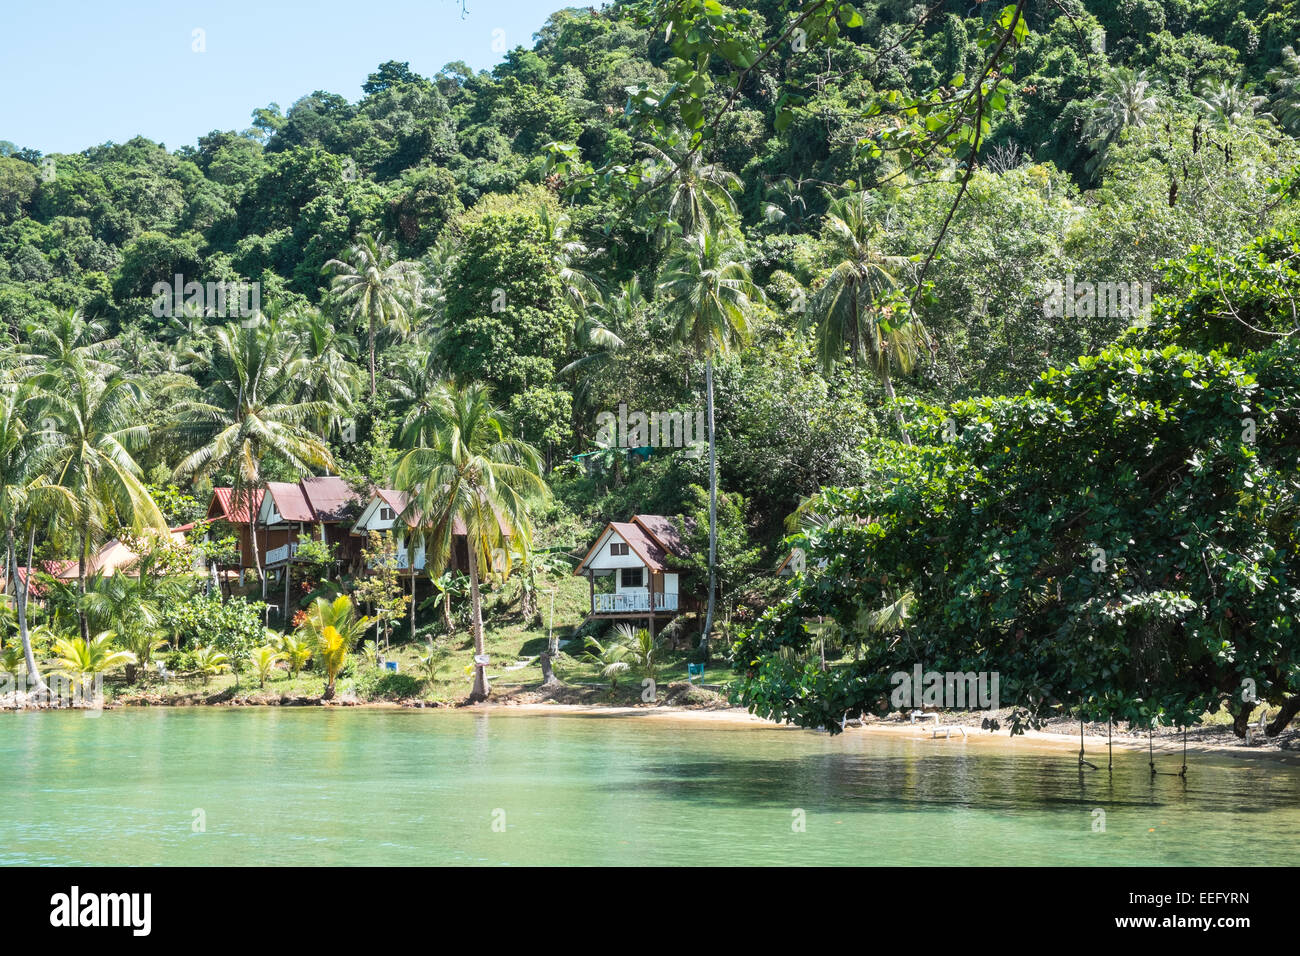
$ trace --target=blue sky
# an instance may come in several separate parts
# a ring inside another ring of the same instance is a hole
[[[464,0],[468,12],[462,17],[461,0],[220,0],[214,3],[185,0],[5,0],[3,40],[0,55],[0,139],[47,153],[74,152],[108,141],[124,142],[139,134],[175,149],[214,129],[246,129],[253,109],[276,101],[284,111],[298,98],[320,88],[356,100],[366,76],[385,60],[409,61],[413,70],[428,77],[450,61],[462,60],[476,70],[490,68],[502,58],[492,47],[532,46],[532,37],[552,11],[568,5],[564,0]],[[204,53],[195,52],[195,30],[202,30]]]

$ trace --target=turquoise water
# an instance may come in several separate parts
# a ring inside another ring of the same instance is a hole
[[[1294,864],[1300,856],[1300,769],[1276,763],[1191,756],[1189,780],[1148,775],[1145,753],[1117,753],[1115,774],[1089,772],[1081,778],[1072,754],[1036,749],[1019,740],[1010,753],[966,742],[797,731],[631,717],[247,707],[247,709],[121,709],[90,718],[78,713],[0,714],[0,864],[157,864],[285,865],[410,864],[1174,864],[1223,865]],[[1104,811],[1105,832],[1094,832],[1097,808]],[[1176,771],[1180,758],[1167,755],[1159,763]]]

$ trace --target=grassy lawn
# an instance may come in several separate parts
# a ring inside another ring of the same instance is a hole
[[[517,588],[513,583],[484,595],[485,643],[491,662],[488,672],[495,697],[540,686],[543,678],[538,656],[545,650],[554,591],[554,629],[562,651],[553,668],[564,684],[608,690],[609,681],[599,675],[599,666],[580,660],[584,647],[574,633],[582,623],[589,605],[589,587],[584,578],[565,575],[540,579],[538,601],[541,620],[525,621],[520,613]],[[231,673],[214,676],[206,683],[193,675],[124,687],[119,674],[106,680],[108,695],[128,699],[143,697],[160,702],[219,702],[233,698],[317,698],[324,690],[324,677],[312,669],[293,677],[280,665],[261,689],[255,675],[246,670],[237,681]],[[434,646],[447,654],[435,681],[423,684],[416,697],[446,703],[460,702],[469,694],[473,647],[465,613],[457,613],[457,631],[449,636],[441,632],[442,609],[430,607],[419,613],[417,630],[435,624]],[[398,661],[399,673],[424,680],[417,659],[429,652],[426,637],[411,643],[409,621],[394,623],[387,659]],[[352,654],[338,685],[338,696],[371,699],[380,674],[358,651]],[[669,683],[687,681],[687,666],[695,652],[669,652],[661,643],[658,679],[660,700]],[[603,695],[620,703],[638,701],[643,674],[634,669],[620,676],[617,695]],[[716,662],[705,671],[704,683],[714,688],[729,681],[732,674],[724,662]],[[603,622],[597,637],[604,642],[615,622]],[[468,598],[457,602],[467,608]]]

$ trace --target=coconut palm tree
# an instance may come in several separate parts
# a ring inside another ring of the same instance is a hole
[[[1146,72],[1123,67],[1116,67],[1109,70],[1103,78],[1101,92],[1089,103],[1090,113],[1084,127],[1084,134],[1096,153],[1095,163],[1103,162],[1106,152],[1124,129],[1131,127],[1143,127],[1154,115],[1159,105],[1157,96],[1158,84],[1147,77]]]
[[[52,316],[35,319],[25,323],[18,355],[31,370],[38,371],[47,368],[83,368],[100,375],[107,375],[115,369],[107,359],[111,354],[115,343],[106,337],[106,328],[101,321],[86,318],[82,310],[74,308],[56,312]]]
[[[95,574],[88,578],[85,596],[81,600],[81,607],[91,627],[97,631],[112,630],[117,634],[122,645],[136,656],[138,665],[147,669],[152,661],[152,654],[163,642],[165,610],[186,598],[189,592],[189,585],[182,577],[162,573],[160,551],[153,549],[142,553],[127,573]],[[136,678],[136,663],[127,666],[127,680],[132,683]]]
[[[762,292],[753,284],[744,256],[743,240],[725,232],[710,230],[700,234],[686,236],[668,262],[658,288],[674,321],[673,338],[705,359],[708,443],[709,447],[709,543],[709,585],[706,616],[702,638],[706,659],[714,614],[716,585],[717,478],[713,378],[714,355],[748,339],[747,313],[754,301],[762,299]]]
[[[71,491],[77,501],[78,595],[84,599],[91,545],[114,528],[127,527],[136,532],[151,531],[167,534],[167,522],[146,488],[141,469],[132,454],[149,444],[149,427],[141,423],[143,392],[135,381],[116,371],[103,379],[80,362],[39,373],[33,380],[42,393],[39,403],[44,425],[52,440],[48,470],[54,483]],[[78,608],[82,640],[89,640],[89,628],[83,608]]]
[[[298,348],[277,323],[263,321],[233,324],[215,330],[211,382],[204,396],[179,403],[175,430],[202,443],[175,467],[176,478],[231,474],[235,501],[252,500],[263,483],[262,462],[271,453],[302,474],[314,466],[332,469],[336,466],[326,442],[308,424],[330,417],[334,407],[329,401],[299,401]],[[256,508],[248,508],[248,520],[254,567],[261,577],[256,534]]]
[[[40,403],[32,401],[35,386],[30,381],[23,384],[7,383],[0,387],[0,525],[3,529],[8,557],[6,575],[11,584],[7,591],[14,596],[15,614],[29,681],[37,693],[49,693],[37,669],[26,615],[30,572],[35,536],[34,514],[56,515],[75,522],[78,502],[69,489],[51,482],[45,473],[50,447],[48,440],[27,418]],[[19,574],[18,534],[28,529],[25,570]]]
[[[363,233],[340,259],[331,259],[324,266],[324,272],[335,274],[331,284],[331,293],[339,304],[348,311],[354,326],[366,325],[369,362],[370,395],[376,395],[376,335],[381,328],[409,331],[412,307],[422,296],[419,287],[419,273],[415,263],[399,260],[392,248],[384,243],[382,233],[375,237]]]
[[[471,625],[476,657],[472,700],[486,699],[489,689],[486,675],[480,582],[489,575],[491,557],[511,536],[531,537],[529,503],[550,493],[540,475],[540,457],[535,448],[513,437],[511,421],[503,410],[493,404],[489,388],[481,383],[462,386],[448,382],[437,385],[422,403],[426,409],[406,422],[401,438],[408,451],[400,458],[394,472],[394,486],[409,496],[402,517],[420,529],[426,546],[427,562],[431,575],[440,575],[451,561],[454,528],[463,527],[467,538]]]
[[[1206,82],[1196,100],[1199,109],[1210,119],[1212,125],[1227,129],[1251,118],[1259,108],[1268,102],[1265,97],[1252,94],[1247,88],[1227,81],[1221,81],[1216,84]]]
[[[56,672],[69,677],[75,682],[76,690],[84,696],[87,681],[117,667],[136,663],[135,655],[128,651],[117,649],[112,646],[115,635],[111,632],[103,632],[88,640],[80,637],[55,639]]]
[[[577,313],[571,344],[575,351],[583,354],[560,370],[561,375],[575,373],[575,418],[578,412],[577,406],[587,404],[590,398],[595,377],[612,363],[616,354],[625,347],[624,336],[643,319],[647,304],[638,276],[634,276],[620,285],[615,293],[601,295]]]
[[[705,162],[698,150],[691,149],[684,138],[679,137],[664,150],[650,143],[639,143],[640,148],[649,155],[646,195],[656,197],[646,207],[655,210],[677,225],[685,236],[720,230],[737,214],[736,204],[731,194],[742,187],[739,177],[719,165]],[[664,235],[667,230],[660,228],[660,234]]]
[[[336,681],[345,664],[349,653],[361,639],[372,621],[369,617],[357,615],[352,599],[347,595],[340,595],[331,601],[323,597],[316,598],[299,628],[307,637],[312,646],[313,655],[325,673],[327,684],[322,699],[329,700],[334,697]]]
[[[1267,74],[1267,78],[1274,88],[1271,111],[1281,125],[1294,132],[1300,132],[1300,56],[1293,47],[1287,46],[1281,50],[1281,63]]]
[[[275,665],[286,658],[286,654],[269,645],[264,645],[254,649],[250,653],[250,660],[259,680],[259,687],[263,688]]]
[[[896,398],[891,375],[891,366],[908,373],[922,353],[927,336],[918,318],[896,303],[882,304],[880,298],[897,289],[897,276],[907,265],[907,258],[880,254],[876,247],[876,228],[870,213],[871,197],[863,191],[831,204],[824,221],[824,235],[830,247],[833,265],[805,312],[805,324],[815,324],[817,354],[827,373],[844,358],[846,348],[855,370],[863,363],[878,377],[890,402]],[[909,440],[899,409],[893,409],[905,441]]]

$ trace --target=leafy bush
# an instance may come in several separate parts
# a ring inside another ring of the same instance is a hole
[[[422,685],[421,679],[409,674],[395,673],[375,668],[367,668],[358,675],[355,681],[355,688],[358,697],[374,700],[379,699],[396,700],[420,696]]]

